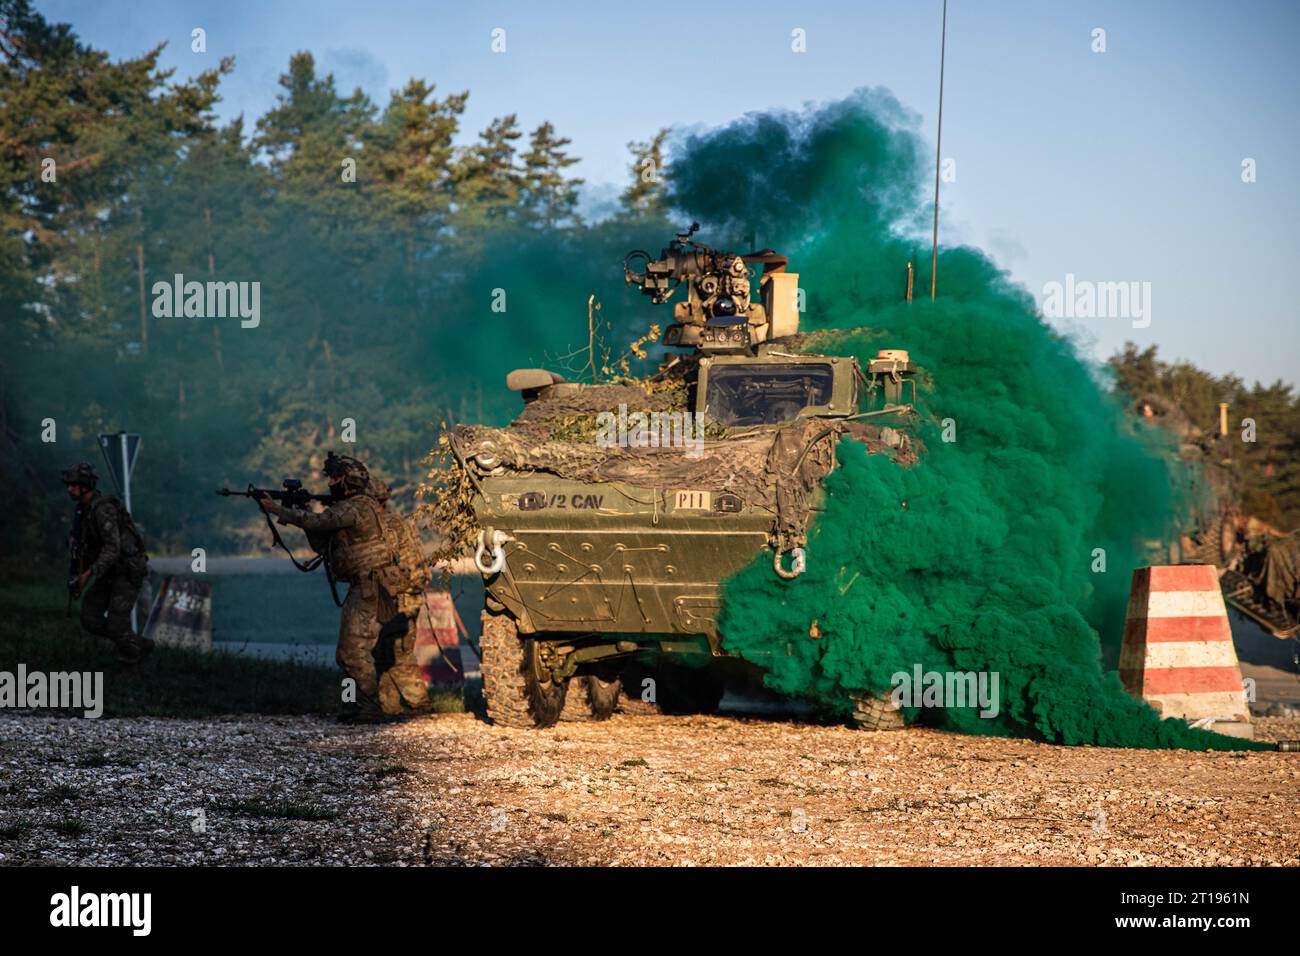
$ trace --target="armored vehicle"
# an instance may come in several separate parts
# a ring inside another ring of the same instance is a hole
[[[463,479],[475,564],[485,583],[481,655],[487,713],[495,723],[519,727],[547,727],[565,715],[602,720],[615,710],[625,681],[633,705],[649,700],[671,712],[703,712],[717,706],[723,690],[717,663],[727,657],[718,627],[722,581],[768,551],[776,577],[795,578],[805,569],[804,540],[824,476],[834,468],[836,442],[845,435],[907,467],[920,448],[907,428],[915,422],[916,368],[905,351],[884,349],[864,369],[854,358],[818,353],[827,335],[798,332],[802,295],[786,258],[768,249],[745,255],[716,251],[692,239],[696,224],[655,257],[635,250],[624,261],[625,279],[660,305],[684,288],[662,340],[668,354],[655,376],[596,384],[573,383],[546,369],[516,369],[506,383],[522,397],[523,409],[507,428],[456,425],[447,441]],[[859,710],[871,723],[882,718],[874,698]]]
[[[1131,410],[1138,416],[1155,422],[1178,438],[1177,459],[1192,465],[1191,471],[1196,483],[1190,496],[1194,504],[1173,542],[1152,542],[1152,563],[1205,564],[1216,566],[1224,599],[1230,606],[1279,639],[1300,638],[1300,539],[1295,531],[1284,532],[1252,512],[1238,472],[1234,469],[1233,443],[1229,436],[1227,403],[1220,403],[1217,429],[1201,428],[1173,403],[1156,395],[1143,395],[1134,401]]]

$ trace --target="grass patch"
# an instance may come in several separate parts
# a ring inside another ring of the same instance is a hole
[[[312,822],[334,820],[339,816],[338,812],[322,805],[308,802],[277,800],[246,799],[224,802],[217,805],[217,809],[231,816],[258,819],[289,820],[308,821]]]
[[[467,708],[465,696],[459,687],[441,686],[436,685],[430,688],[428,710],[433,713],[456,713],[465,712]]]
[[[72,619],[65,618],[66,593],[59,584],[25,584],[0,588],[0,661],[25,664],[30,671],[104,671],[104,717],[144,716],[200,717],[224,714],[331,714],[336,708],[340,678],[333,668],[297,661],[266,660],[225,653],[204,653],[159,647],[138,668],[119,665],[108,641],[92,639],[80,630],[74,606]]]
[[[74,799],[81,795],[81,790],[73,785],[62,783],[56,785],[45,791],[44,796],[47,801],[52,802],[62,802]]]
[[[85,823],[77,818],[68,817],[57,821],[50,826],[58,835],[75,838],[79,837],[85,832],[87,828]]]
[[[625,767],[649,767],[648,762],[642,758],[635,758],[633,759],[625,760],[620,763],[620,766]]]
[[[72,762],[76,767],[84,769],[97,769],[112,766],[134,766],[137,760],[123,756],[113,755],[106,751],[95,751],[75,757]]]

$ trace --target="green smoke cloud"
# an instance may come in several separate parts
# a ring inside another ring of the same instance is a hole
[[[920,394],[930,413],[920,430],[927,452],[917,466],[905,470],[851,442],[840,443],[840,467],[826,482],[825,508],[809,531],[807,572],[790,583],[774,577],[768,556],[727,582],[721,626],[729,652],[764,663],[772,688],[842,706],[847,690],[887,691],[893,673],[912,670],[997,672],[1002,704],[996,719],[980,718],[975,707],[942,709],[936,716],[943,726],[971,734],[1015,734],[1067,744],[1215,749],[1252,745],[1166,720],[1125,693],[1114,671],[1104,671],[1099,632],[1118,642],[1132,569],[1143,563],[1139,543],[1167,535],[1180,506],[1171,462],[1124,421],[1122,410],[1071,342],[1042,322],[1031,298],[974,248],[943,249],[939,259],[939,300],[929,301],[929,244],[915,239],[927,173],[916,121],[886,93],[865,90],[844,101],[796,114],[763,114],[688,140],[672,165],[674,202],[716,228],[788,252],[809,294],[805,327],[872,328],[873,334],[846,334],[833,351],[867,360],[882,346],[907,349],[925,371]],[[917,301],[903,304],[905,263],[918,261]],[[1092,572],[1096,548],[1105,549],[1106,572]],[[955,441],[943,441],[940,421],[955,425]],[[823,636],[808,636],[814,620]]]

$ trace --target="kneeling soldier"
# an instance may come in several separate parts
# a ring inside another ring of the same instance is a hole
[[[402,560],[402,543],[391,519],[373,496],[368,468],[355,458],[330,454],[324,468],[333,501],[319,513],[284,507],[267,497],[259,497],[259,505],[282,522],[303,528],[314,551],[326,556],[334,577],[350,585],[342,610],[336,660],[345,676],[355,682],[356,700],[345,706],[340,719],[377,722],[384,716],[381,707],[380,678],[392,665],[394,655],[380,644],[406,633],[409,612],[419,604],[424,590]],[[421,688],[402,688],[402,697],[428,697]]]

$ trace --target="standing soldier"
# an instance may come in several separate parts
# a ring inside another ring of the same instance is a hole
[[[413,570],[403,566],[401,535],[394,521],[373,496],[368,469],[359,459],[329,454],[324,467],[333,502],[319,513],[283,507],[265,495],[257,500],[264,511],[278,517],[281,522],[303,528],[314,551],[325,556],[334,577],[350,585],[342,610],[336,660],[344,675],[355,683],[355,700],[347,702],[339,719],[347,721],[379,722],[382,718],[380,687],[381,670],[390,670],[394,654],[383,647],[398,632],[404,636],[410,611],[417,609],[424,591]],[[401,697],[428,699],[421,681],[419,689],[403,687]]]
[[[64,471],[61,476],[69,495],[77,504],[70,543],[73,565],[68,585],[72,596],[83,595],[80,622],[85,631],[112,641],[121,660],[128,663],[137,663],[153,649],[154,641],[132,633],[130,615],[148,571],[148,557],[141,537],[125,507],[114,497],[100,494],[96,489],[98,476],[92,464],[81,462]]]

